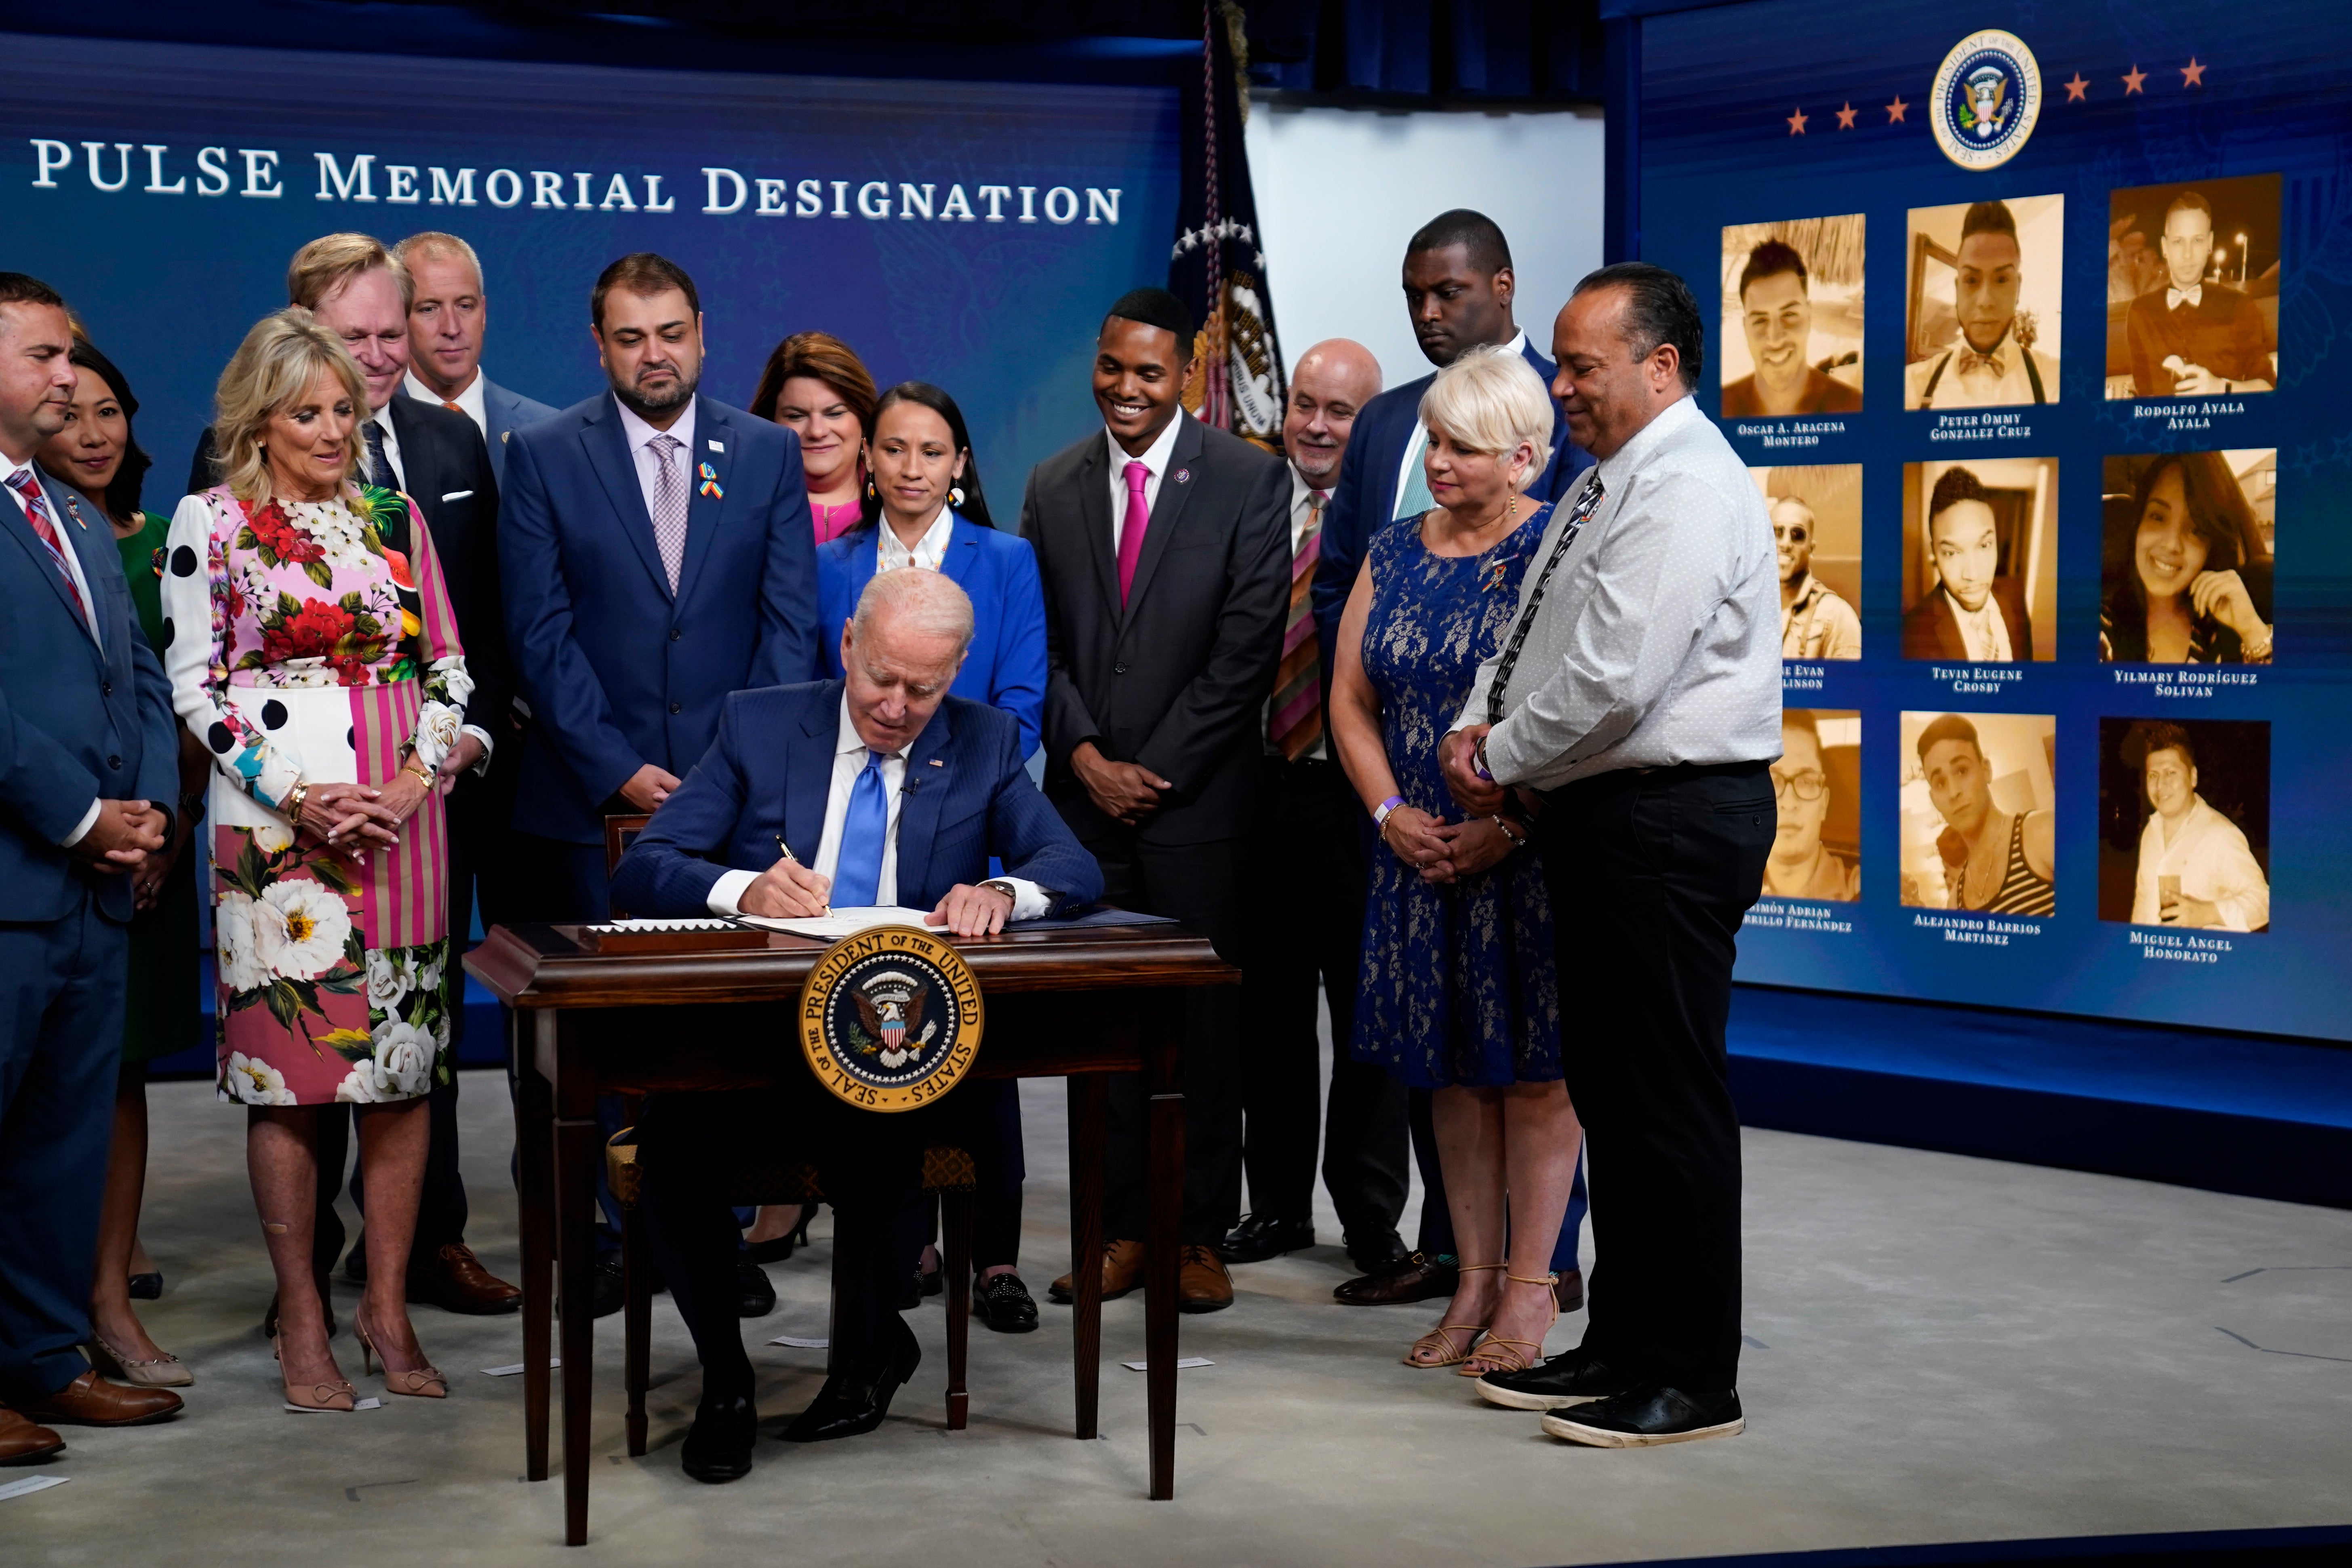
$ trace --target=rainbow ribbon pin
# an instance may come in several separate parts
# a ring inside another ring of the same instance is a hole
[[[704,462],[698,465],[698,476],[701,482],[699,488],[700,493],[715,500],[723,500],[723,489],[719,484],[716,471],[710,464]]]

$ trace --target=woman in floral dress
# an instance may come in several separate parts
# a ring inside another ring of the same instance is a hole
[[[352,484],[367,405],[362,372],[338,339],[297,307],[265,319],[251,331],[220,380],[215,431],[225,484],[182,500],[172,521],[163,587],[163,647],[180,717],[215,759],[209,805],[219,988],[219,1093],[248,1107],[248,1165],[278,1288],[278,1342],[289,1410],[351,1410],[356,1400],[334,1362],[312,1268],[317,1105],[356,1104],[369,1206],[367,1295],[353,1321],[366,1354],[384,1357],[388,1392],[442,1397],[447,1384],[420,1352],[405,1312],[404,1286],[428,1140],[424,1096],[448,1074],[447,827],[436,770],[457,740],[471,683],[426,525],[402,495]]]

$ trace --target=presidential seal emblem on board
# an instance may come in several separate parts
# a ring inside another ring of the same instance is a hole
[[[940,1099],[969,1072],[982,1038],[983,1012],[979,985],[944,933],[907,926],[885,926],[841,939],[820,957],[803,985],[798,1013],[801,1044],[811,1068],[833,1093],[849,1104],[881,1112],[913,1110]]]
[[[1980,172],[2001,166],[2023,148],[2036,123],[2043,95],[2035,56],[2019,37],[2004,30],[1986,29],[1965,37],[1948,53],[1937,73],[1930,96],[1930,121],[1935,140],[1947,157],[1964,168]]]

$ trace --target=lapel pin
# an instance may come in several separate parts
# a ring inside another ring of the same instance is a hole
[[[1173,476],[1177,483],[1181,484],[1188,482],[1190,476],[1189,468],[1180,468]]]
[[[942,759],[935,758],[929,760],[928,765],[934,767],[944,767],[944,763]]]
[[[704,462],[699,465],[698,472],[701,482],[699,488],[701,494],[715,500],[723,500],[723,489],[719,482],[717,472],[709,463]]]
[[[501,431],[499,434],[499,438],[502,444],[507,443],[510,438],[512,432],[510,431]]]
[[[712,452],[723,455],[726,449],[723,443],[716,439],[708,439],[707,444],[709,449]]]

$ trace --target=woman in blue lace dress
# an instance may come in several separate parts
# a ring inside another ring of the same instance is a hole
[[[1440,373],[1423,400],[1424,473],[1436,506],[1420,517],[1398,519],[1374,536],[1345,612],[1338,641],[1329,723],[1349,781],[1379,825],[1383,849],[1371,865],[1352,1054],[1384,1065],[1410,1086],[1429,1089],[1443,1177],[1460,1257],[1460,1285],[1440,1323],[1405,1355],[1415,1367],[1454,1366],[1467,1377],[1533,1364],[1557,1310],[1549,1264],[1576,1170],[1581,1131],[1563,1084],[1551,916],[1541,868],[1527,843],[1528,802],[1515,798],[1500,817],[1461,820],[1439,773],[1439,743],[1454,725],[1479,668],[1506,635],[1551,510],[1523,497],[1548,464],[1553,412],[1540,378],[1517,353],[1480,348]]]

